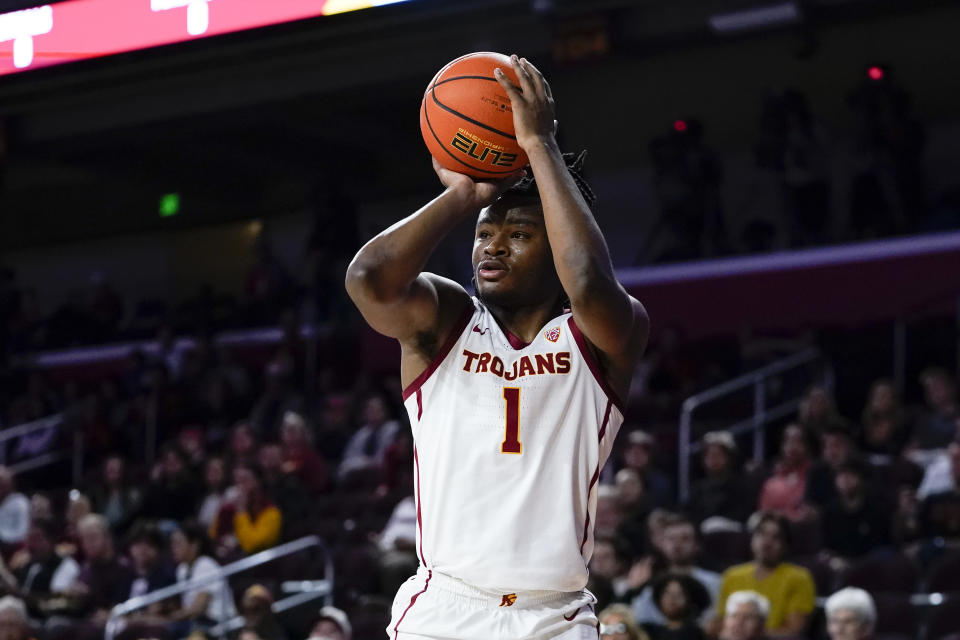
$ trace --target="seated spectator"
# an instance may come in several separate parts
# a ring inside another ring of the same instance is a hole
[[[906,415],[892,380],[882,378],[872,383],[866,405],[862,413],[861,426],[860,448],[866,454],[898,456],[904,445],[907,434],[905,431]]]
[[[143,516],[156,520],[164,531],[169,531],[180,521],[192,517],[196,512],[199,487],[179,448],[174,445],[168,445],[163,448],[160,459],[152,468],[150,483],[146,490],[142,512]]]
[[[137,597],[172,584],[177,580],[174,571],[166,562],[163,557],[163,553],[165,546],[165,540],[161,532],[151,523],[142,521],[135,525],[128,537],[128,543],[129,555],[134,576],[130,589],[129,598]],[[154,608],[159,611],[159,606]]]
[[[923,371],[919,377],[924,390],[926,406],[920,411],[916,417],[910,439],[911,447],[922,450],[944,448],[958,436],[956,422],[960,415],[960,404],[957,399],[956,384],[952,376],[944,368],[932,367]]]
[[[705,477],[693,484],[689,500],[686,507],[698,524],[709,518],[720,517],[741,523],[745,522],[751,513],[756,502],[756,496],[737,466],[737,448],[732,435],[724,430],[706,433],[703,440],[703,454],[701,459]]]
[[[8,589],[23,598],[34,616],[42,615],[47,600],[67,593],[76,580],[80,570],[78,563],[71,556],[61,556],[55,552],[56,532],[52,524],[43,519],[32,522],[25,541],[25,548],[15,554],[10,563],[11,572],[4,576],[4,582]]]
[[[858,588],[849,587],[836,592],[828,598],[825,604],[825,608],[827,619],[827,630],[831,640],[867,640],[873,637],[873,633],[876,620],[876,610],[873,599],[868,592]]]
[[[641,429],[628,432],[626,445],[623,451],[623,467],[635,470],[639,474],[644,486],[645,492],[652,507],[670,507],[674,502],[674,492],[672,483],[666,475],[654,467],[652,463],[653,457],[654,441],[651,435]]]
[[[284,416],[281,428],[281,441],[283,457],[283,472],[297,477],[299,484],[312,494],[324,491],[327,487],[327,473],[326,464],[313,448],[311,434],[304,419],[300,414],[293,412],[288,412]]]
[[[32,636],[26,609],[24,602],[10,595],[0,598],[0,640],[30,640]]]
[[[765,597],[770,605],[765,617],[767,633],[773,637],[803,634],[815,604],[815,586],[811,575],[807,569],[785,562],[789,541],[789,524],[783,517],[770,512],[759,512],[750,518],[752,562],[732,567],[723,573],[717,610],[717,616],[723,616],[727,609],[727,600],[734,592],[746,590],[754,591]]]
[[[754,591],[746,590],[732,592],[726,602],[722,629],[719,635],[719,640],[766,640],[767,636],[764,631],[771,607],[766,597]]]
[[[269,590],[261,584],[255,584],[246,589],[241,600],[241,614],[243,618],[243,626],[240,634],[243,639],[245,631],[258,640],[287,640],[287,633],[281,625],[272,610],[274,599]]]
[[[207,528],[211,527],[215,520],[219,511],[224,504],[235,499],[236,491],[229,491],[228,475],[224,458],[219,456],[214,456],[207,460],[204,470],[204,481],[206,489],[206,493],[201,503],[197,520],[202,525]]]
[[[631,584],[627,575],[631,565],[631,554],[629,546],[625,540],[614,536],[601,536],[595,538],[594,547],[589,566],[590,574],[609,580],[613,589],[614,597],[621,598],[634,586],[641,586]]]
[[[817,436],[827,427],[843,420],[837,410],[832,396],[826,388],[817,384],[808,389],[801,400],[798,410],[797,423],[806,433]]]
[[[125,463],[122,457],[118,455],[111,455],[104,460],[101,482],[94,485],[90,491],[90,497],[93,509],[106,517],[112,528],[116,531],[122,531],[137,517],[143,498],[141,490],[127,482]]]
[[[710,606],[710,596],[701,583],[689,575],[673,573],[665,573],[655,580],[652,586],[653,601],[665,621],[661,623],[645,623],[643,626],[652,640],[706,640],[706,636],[697,621]]]
[[[230,619],[237,614],[231,590],[225,580],[221,578],[203,585],[192,588],[182,594],[180,606],[166,617],[171,622],[170,630],[177,637],[181,637],[195,628],[204,628]],[[221,567],[209,554],[209,539],[203,529],[197,524],[187,523],[174,531],[171,537],[171,549],[173,558],[177,565],[176,573],[177,583],[183,583],[193,579],[220,575]]]
[[[802,427],[795,423],[787,426],[783,433],[781,445],[781,455],[775,466],[773,473],[763,484],[758,501],[758,509],[762,511],[773,511],[795,521],[809,519],[813,514],[811,509],[805,501],[806,484],[811,461],[807,437]]]
[[[235,543],[247,555],[276,545],[280,538],[283,517],[280,510],[274,504],[264,489],[262,476],[257,468],[249,465],[239,465],[233,470],[234,480],[238,493],[234,503],[224,505],[211,533],[212,538],[227,545],[227,550]]]
[[[960,434],[947,447],[946,453],[936,457],[932,463],[926,467],[923,479],[917,491],[917,499],[921,501],[935,494],[956,490],[960,487]]]
[[[39,492],[35,492],[30,497],[30,518],[31,522],[42,520],[52,522],[56,519],[54,513],[52,501],[47,493]]]
[[[821,519],[823,547],[827,552],[843,560],[860,557],[878,548],[890,544],[890,508],[878,500],[868,498],[868,481],[863,463],[850,459],[837,469],[835,477],[836,497],[825,508]]]
[[[388,404],[382,396],[374,394],[368,397],[364,404],[364,422],[349,440],[345,448],[339,471],[341,477],[356,469],[378,468],[382,465],[386,451],[395,439],[401,427],[400,422],[390,417]]]
[[[332,606],[324,606],[320,610],[318,615],[311,626],[310,640],[351,640],[352,634],[352,627],[346,614],[341,610]]]
[[[805,499],[811,506],[822,508],[836,498],[836,492],[834,484],[834,477],[838,469],[850,461],[856,454],[855,445],[853,435],[845,423],[837,422],[824,427],[820,434],[820,458],[811,463],[807,478],[805,493]]]
[[[22,543],[27,534],[30,523],[30,502],[26,496],[15,490],[14,474],[8,467],[0,466],[0,547],[6,552],[11,551]]]
[[[598,616],[600,637],[604,640],[650,640],[648,635],[636,622],[633,618],[632,612],[628,606],[621,604],[613,604],[603,609]]]
[[[257,441],[249,422],[245,421],[241,421],[234,425],[230,439],[230,450],[228,462],[230,467],[240,464],[255,464],[257,461]]]
[[[625,468],[617,472],[614,479],[620,504],[620,510],[622,517],[617,533],[632,547],[634,555],[640,554],[647,548],[648,542],[646,538],[646,521],[651,510],[650,500],[646,493],[646,488],[640,475],[635,469]]]
[[[86,615],[97,627],[102,625],[112,607],[128,598],[134,578],[134,574],[125,560],[117,555],[108,522],[101,514],[88,514],[78,523],[78,534],[85,559],[78,576],[70,591],[77,599],[76,611]]]
[[[666,522],[659,548],[666,560],[666,571],[674,575],[687,575],[697,581],[707,595],[707,603],[699,610],[712,618],[708,609],[715,605],[720,589],[721,575],[694,565],[699,549],[696,527],[691,519],[683,516],[675,515]],[[665,625],[667,621],[657,603],[652,584],[642,590],[637,598],[633,600],[632,605],[637,621],[642,624],[651,623]]]
[[[375,538],[380,551],[379,562],[381,577],[381,592],[387,594],[395,593],[402,583],[415,573],[419,562],[416,554],[417,506],[413,496],[407,496],[395,506],[385,527]]]

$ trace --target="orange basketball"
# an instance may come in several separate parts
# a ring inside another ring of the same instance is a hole
[[[421,131],[429,151],[445,168],[478,178],[503,178],[528,164],[527,156],[516,141],[510,100],[495,78],[494,69],[499,67],[514,84],[519,84],[507,56],[499,53],[479,52],[457,58],[441,69],[429,84],[421,105],[420,114]]]

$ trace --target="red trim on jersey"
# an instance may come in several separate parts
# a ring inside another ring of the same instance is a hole
[[[532,343],[529,342],[525,342],[518,336],[514,334],[506,328],[501,328],[510,345],[514,350],[520,350]]]
[[[622,413],[626,411],[619,397],[610,386],[607,380],[602,366],[594,354],[587,340],[578,327],[572,315],[567,321],[572,334],[590,370],[600,386],[607,396]]]
[[[418,407],[417,416],[418,422],[422,417],[423,408],[422,405],[422,391],[418,388],[416,391],[417,409]]]
[[[575,618],[582,608],[583,607],[578,607],[571,616],[568,617],[566,614],[563,615],[564,619],[568,621],[568,622],[573,620]]]
[[[422,540],[423,536],[422,531],[422,524],[421,503],[420,490],[419,467],[417,450],[415,446],[414,452],[415,456],[416,484],[417,523],[418,527],[420,560],[422,565],[426,567],[422,546]]]
[[[394,627],[394,640],[396,640],[398,636],[398,628],[405,616],[412,607],[420,595],[426,592],[428,588],[430,580],[432,577],[432,571],[428,570],[428,575],[425,582],[424,588],[419,592],[413,595],[410,602]]]
[[[403,400],[406,401],[414,392],[418,390],[441,364],[462,334],[475,310],[472,300],[464,310],[462,314],[458,319],[450,333],[431,363],[402,393]]]
[[[587,497],[588,503],[584,526],[583,537],[580,547],[580,553],[583,554],[583,549],[588,538],[590,520],[589,505],[589,497],[591,492],[599,477],[600,469],[599,459],[598,463],[589,484]],[[608,401],[603,421],[598,433],[598,443],[601,443],[606,431],[609,419],[611,406],[611,400]]]

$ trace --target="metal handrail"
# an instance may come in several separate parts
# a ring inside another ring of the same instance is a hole
[[[679,496],[682,503],[689,499],[690,481],[690,456],[701,449],[701,442],[692,442],[692,417],[695,410],[703,405],[750,386],[754,386],[754,416],[733,425],[727,429],[734,435],[752,430],[754,434],[754,459],[761,462],[764,452],[764,426],[769,422],[789,415],[799,404],[799,397],[772,408],[766,408],[766,381],[771,377],[816,361],[825,358],[818,348],[811,347],[689,397],[682,404],[679,429],[678,460]],[[824,385],[830,390],[833,385],[833,369],[827,364],[824,371]]]
[[[333,587],[334,566],[329,551],[321,538],[315,535],[310,535],[257,553],[224,566],[216,573],[195,577],[183,582],[179,582],[127,600],[113,607],[106,624],[104,640],[113,640],[118,630],[117,627],[122,617],[152,604],[158,603],[191,590],[196,589],[220,582],[226,587],[226,578],[285,556],[312,548],[319,548],[324,556],[324,573],[326,577],[322,582],[327,589],[325,596],[330,597]],[[221,624],[221,633],[220,637],[226,634],[226,628]]]
[[[72,457],[72,474],[74,483],[79,483],[83,473],[84,445],[82,432],[77,429],[72,429],[72,444],[69,451],[54,451],[42,453],[9,465],[10,469],[15,473],[33,470]],[[0,464],[5,464],[7,457],[7,443],[12,440],[36,432],[64,425],[69,418],[62,412],[8,428],[0,430]]]

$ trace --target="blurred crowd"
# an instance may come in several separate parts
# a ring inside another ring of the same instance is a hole
[[[720,155],[706,144],[706,129],[698,117],[677,120],[669,131],[651,142],[650,154],[654,170],[654,185],[660,207],[660,218],[636,257],[637,262],[688,260],[702,257],[756,252],[960,228],[960,199],[955,189],[933,194],[925,185],[923,156],[926,144],[925,128],[913,113],[912,97],[898,84],[890,67],[877,64],[866,69],[861,83],[846,97],[851,120],[848,130],[833,133],[819,122],[805,95],[799,89],[771,89],[763,98],[754,149],[755,167],[776,184],[777,199],[769,203],[780,215],[764,215],[745,222],[737,231],[726,221],[725,210],[732,205],[723,198],[724,172]]]

